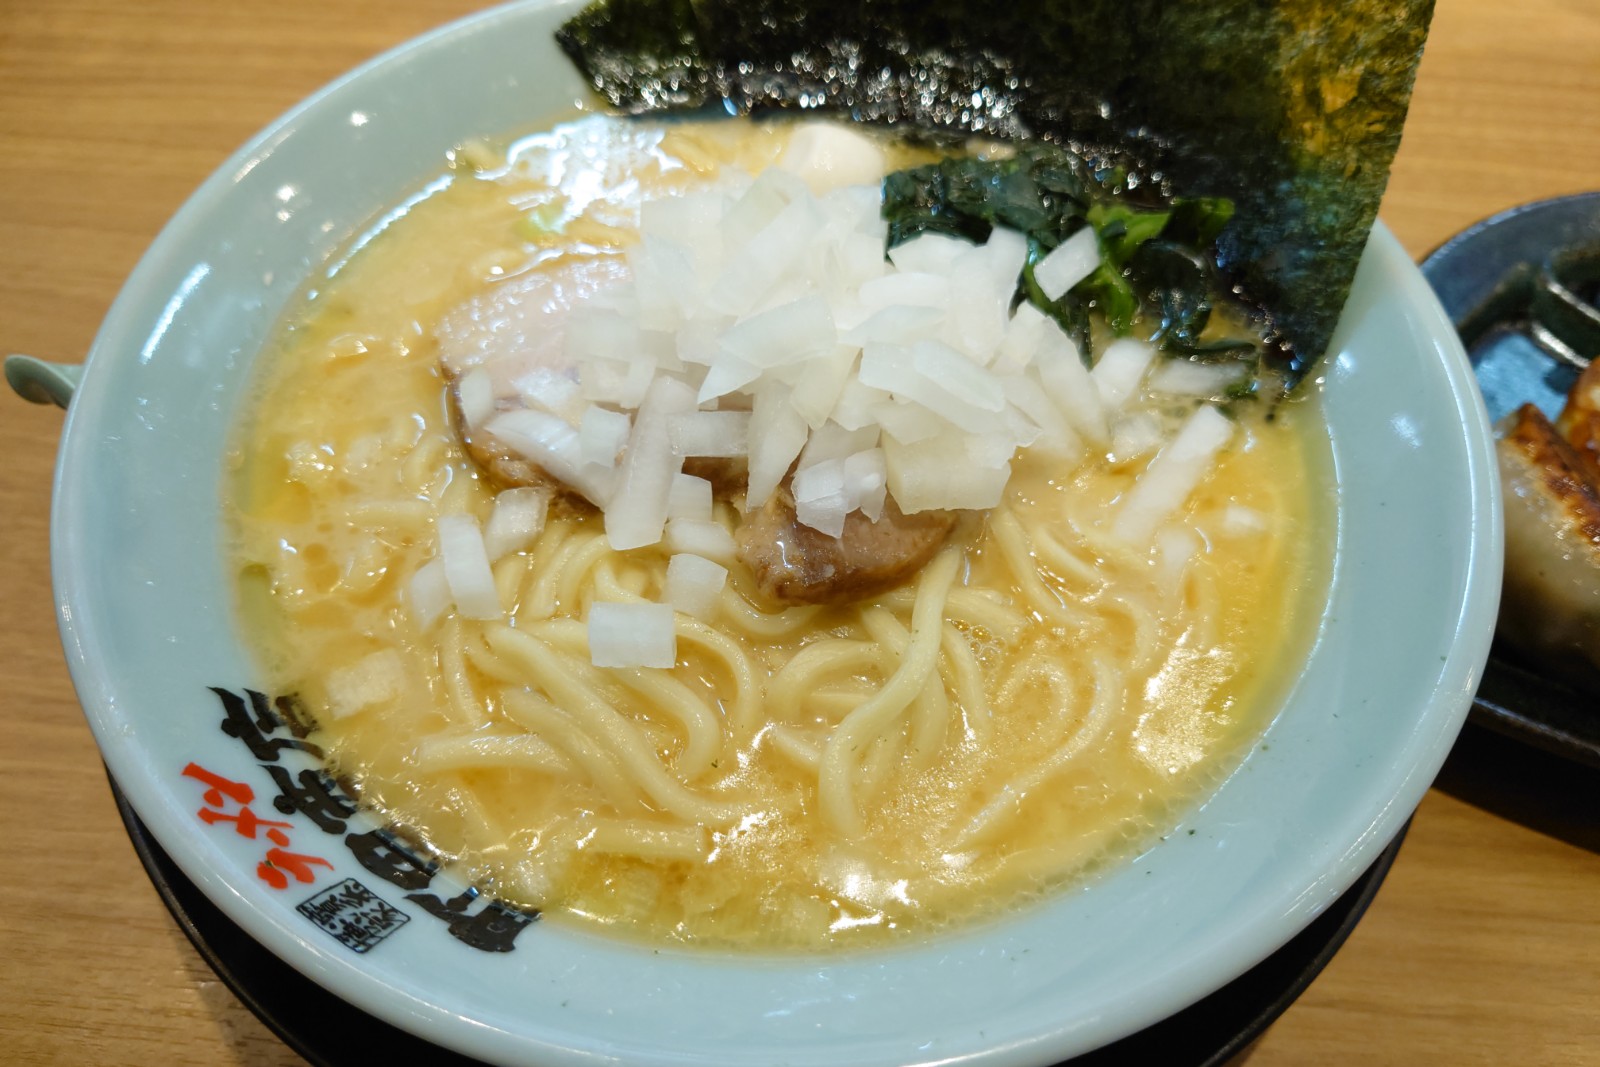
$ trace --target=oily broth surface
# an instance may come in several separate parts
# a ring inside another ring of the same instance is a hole
[[[1035,618],[1009,643],[967,626],[993,705],[991,738],[979,745],[970,729],[930,762],[887,751],[867,768],[875,783],[864,841],[841,842],[818,821],[815,783],[755,729],[735,732],[718,757],[719,787],[766,798],[760,809],[714,837],[707,862],[574,851],[558,864],[544,858],[574,815],[601,805],[586,789],[536,770],[494,767],[421,774],[415,764],[418,741],[452,726],[451,646],[461,635],[452,618],[420,634],[404,608],[405,582],[434,553],[431,520],[456,511],[485,516],[493,494],[454,437],[431,329],[447,311],[494,281],[572,255],[614,255],[636,221],[636,199],[686,189],[727,165],[758,172],[782,151],[783,131],[729,123],[659,129],[591,117],[517,144],[511,166],[478,176],[463,166],[369,242],[302,304],[264,360],[257,403],[236,445],[231,493],[244,624],[277,691],[298,693],[320,722],[316,739],[368,804],[454,862],[463,877],[558,919],[654,940],[752,949],[867,945],[997,913],[1149,845],[1229,774],[1263,727],[1308,647],[1327,579],[1330,504],[1308,487],[1331,484],[1313,405],[1285,404],[1269,426],[1256,411],[1187,510],[1200,562],[1164,586],[1158,563],[1100,558],[1101,566],[1149,593],[1199,604],[1205,625],[1163,633],[1162,654],[1127,675],[1128,709],[1060,771],[1008,798],[996,786],[1016,777],[1050,739],[1068,737],[1079,724],[1055,696],[1087,697],[1093,663],[1069,677],[1050,666],[1082,655],[1055,619]],[[1011,512],[1025,529],[1069,531],[1074,516],[1086,525],[1130,484],[1136,470],[1089,463],[1062,479],[1045,462],[1024,458],[1014,465]],[[339,670],[389,649],[396,674],[381,705],[342,718],[324,714]],[[971,522],[956,534],[967,549],[961,583],[1025,602],[989,523]],[[549,544],[601,530],[600,516],[556,508],[543,541],[496,568],[505,589],[556,565]],[[828,609],[797,631],[757,643],[750,658],[770,676],[816,638],[865,636],[844,612]],[[1123,595],[1116,580],[1101,588],[1063,570],[1111,549],[1062,534],[1069,556],[1038,559],[1050,587],[1108,603]],[[680,644],[679,681],[727,702],[726,669]],[[1115,663],[1138,643],[1139,612],[1108,613],[1100,662]],[[951,830],[994,804],[1016,809],[1001,827],[950,850]],[[666,553],[650,549],[627,554],[627,572],[643,590],[659,589]],[[641,706],[635,717],[666,761],[680,754],[683,740]],[[1229,532],[1230,507],[1272,516],[1266,533]],[[883,680],[867,673],[833,690],[862,698]],[[829,715],[809,707],[796,728],[824,729]],[[568,589],[556,612],[581,617],[578,593]],[[501,718],[493,696],[479,697],[490,730]],[[468,667],[477,695],[494,681]]]

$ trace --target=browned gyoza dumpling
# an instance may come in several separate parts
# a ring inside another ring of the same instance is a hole
[[[1569,394],[1567,402],[1557,421],[1557,429],[1566,442],[1571,445],[1588,467],[1591,485],[1600,485],[1600,358],[1586,368]]]
[[[1585,688],[1600,686],[1600,487],[1594,478],[1594,464],[1562,438],[1550,421],[1532,405],[1525,405],[1506,423],[1497,447],[1505,502],[1506,566],[1498,633],[1499,639],[1569,681]]]

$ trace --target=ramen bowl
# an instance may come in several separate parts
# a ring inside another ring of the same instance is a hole
[[[69,406],[57,482],[52,551],[63,641],[86,713],[111,772],[149,830],[195,884],[253,938],[352,1005],[436,1043],[491,1062],[524,1063],[1042,1064],[1056,1062],[1146,1027],[1221,986],[1289,940],[1359,876],[1414,810],[1459,729],[1488,649],[1498,593],[1500,550],[1489,429],[1457,339],[1420,276],[1385,228],[1375,228],[1342,322],[1316,382],[1330,435],[1337,517],[1331,585],[1315,643],[1283,707],[1240,767],[1163,841],[1087,884],[998,919],[901,947],[828,956],[689,952],[598,939],[486,898],[415,856],[320,777],[318,755],[285,724],[236,619],[222,515],[228,442],[249,387],[252,364],[291,301],[336,255],[381,223],[456,144],[532,126],[585,95],[550,34],[571,7],[536,3],[495,10],[411,43],[331,86],[248,144],[198,191],[151,248],[111,310]]]

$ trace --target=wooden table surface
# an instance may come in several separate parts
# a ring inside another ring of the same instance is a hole
[[[469,0],[282,0],[260,5],[191,0],[0,0],[0,350],[74,362],[85,352],[106,309],[148,242],[197,184],[255,130],[327,80],[393,44],[481,5]],[[0,845],[0,1060],[16,1064],[287,1064],[299,1061],[216,980],[165,912],[130,848],[62,661],[48,579],[48,499],[61,413],[0,395],[0,734]],[[1399,860],[1370,913],[1336,960],[1258,1046],[1251,1064],[1600,1064],[1600,776],[1469,733],[1421,806]],[[1383,216],[1417,257],[1468,224],[1517,203],[1600,187],[1600,0],[1441,0]]]

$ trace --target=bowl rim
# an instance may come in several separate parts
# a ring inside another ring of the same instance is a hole
[[[102,754],[132,804],[183,870],[230,918],[310,977],[363,1009],[438,1043],[483,1056],[548,1057],[551,1062],[587,1062],[586,1056],[478,1027],[473,1044],[474,1021],[383,986],[349,985],[350,969],[268,917],[250,897],[213,870],[208,846],[200,839],[164,831],[176,802],[141,774],[136,742],[127,732],[113,727],[118,685],[99,669],[96,595],[77,562],[94,549],[77,516],[85,514],[84,486],[72,473],[86,461],[94,415],[114,398],[101,396],[108,373],[94,368],[131,356],[117,340],[145,335],[140,324],[150,306],[162,307],[157,265],[167,262],[232,189],[237,174],[287,141],[305,116],[327,107],[346,87],[408,56],[529,11],[571,6],[570,0],[520,0],[449,23],[391,49],[338,78],[285,113],[230,156],[180,208],[136,266],[107,315],[87,357],[84,385],[67,414],[54,481],[51,544],[58,622],[71,673]],[[1454,635],[1427,718],[1434,728],[1414,741],[1424,757],[1413,760],[1376,811],[1351,812],[1332,868],[1271,917],[1257,920],[1231,942],[1213,968],[1230,980],[1270,954],[1346,889],[1405,823],[1431,782],[1465,716],[1488,650],[1499,589],[1500,556],[1499,499],[1489,424],[1459,341],[1426,281],[1382,222],[1374,228],[1367,255],[1385,274],[1395,298],[1416,313],[1445,376],[1467,443],[1472,522],[1467,579],[1451,625]],[[1029,1045],[995,1049],[957,1060],[1001,1064],[1033,1063],[1040,1053],[1088,1037],[1092,1048],[1140,1027],[1096,1022],[1042,1028]],[[1145,991],[1151,996],[1131,1019],[1146,1026],[1204,994],[1181,981],[1181,967]]]

